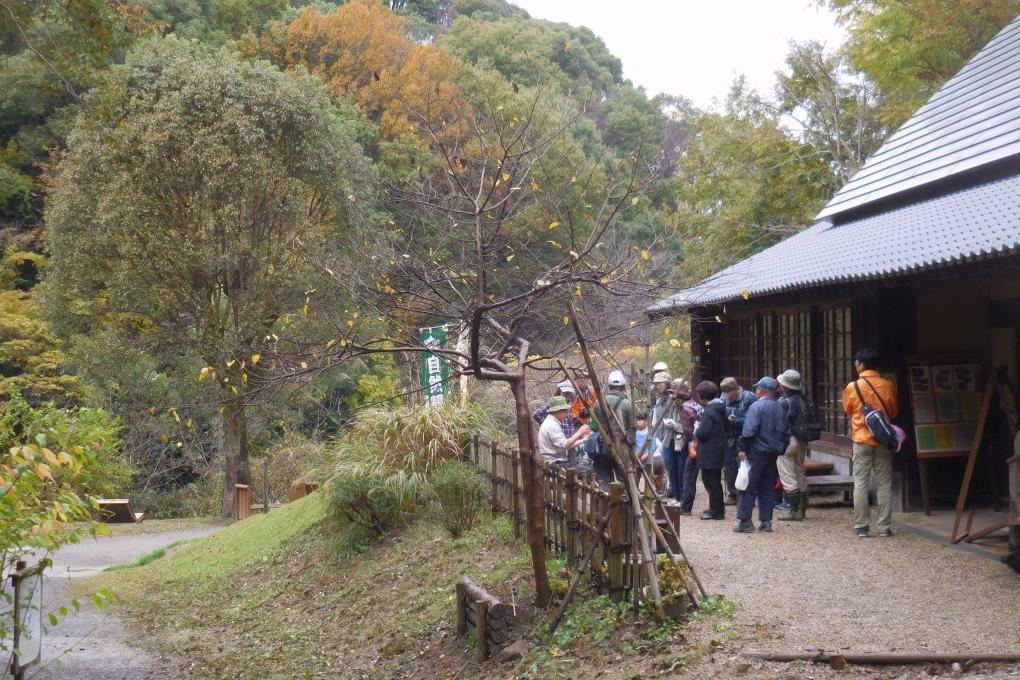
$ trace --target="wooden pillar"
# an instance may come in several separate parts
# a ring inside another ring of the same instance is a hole
[[[480,435],[476,433],[473,435],[472,442],[472,453],[474,462],[477,466],[479,463],[480,457],[481,439]]]
[[[245,519],[251,515],[251,490],[249,485],[239,484],[235,484],[235,492],[234,496],[235,508],[235,518],[239,520]]]
[[[611,598],[614,602],[619,602],[623,599],[624,591],[624,539],[625,525],[628,520],[627,513],[622,501],[622,483],[614,482],[610,485],[609,498],[611,515],[610,522],[610,542],[609,565],[610,592]]]

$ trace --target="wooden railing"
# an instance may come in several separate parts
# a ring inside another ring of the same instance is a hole
[[[603,516],[609,511],[610,520],[600,539],[591,563],[597,572],[605,575],[612,598],[617,601],[625,599],[642,585],[641,557],[631,536],[633,525],[630,502],[624,493],[622,484],[615,483],[605,490],[593,474],[579,473],[576,469],[559,467],[542,462],[542,469],[546,543],[547,550],[572,566],[578,562],[593,538]],[[506,514],[512,518],[515,537],[520,538],[526,534],[525,499],[522,485],[519,452],[516,447],[474,435],[468,456],[491,480],[491,512]]]

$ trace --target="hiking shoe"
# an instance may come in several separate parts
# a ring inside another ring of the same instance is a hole
[[[747,520],[740,520],[734,528],[734,531],[738,533],[754,533],[755,529],[753,523]]]
[[[865,538],[869,537],[869,530],[867,526],[861,527],[856,529],[856,533],[859,538]]]
[[[717,514],[707,511],[700,516],[700,519],[705,520],[721,520],[725,519],[725,515],[722,513]]]
[[[769,532],[769,533],[773,532],[772,521],[764,522],[764,521],[759,524],[758,531],[761,532]]]
[[[881,537],[891,537],[894,535],[891,529],[890,528],[886,528],[884,529],[880,529],[878,535]]]
[[[730,494],[725,497],[724,504],[729,506],[733,506],[737,505],[738,500],[736,494]]]
[[[785,498],[774,506],[778,509],[791,509],[791,503]]]

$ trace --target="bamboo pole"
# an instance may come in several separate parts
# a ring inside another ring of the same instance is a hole
[[[648,575],[654,614],[657,621],[665,618],[656,570],[656,566],[651,548],[649,536],[643,515],[643,508],[641,502],[632,502],[631,505],[638,536],[639,545]],[[573,303],[571,303],[569,318],[572,324],[600,407],[606,418],[612,417],[602,389],[583,334],[579,325]],[[623,470],[628,469],[623,464],[621,449],[611,425],[605,433],[609,441],[611,454]],[[629,496],[633,499],[640,497],[632,467],[629,473],[625,475]],[[655,524],[654,516],[650,523]]]
[[[764,660],[786,662],[803,660],[824,663],[830,663],[842,661],[848,664],[879,665],[899,665],[929,663],[1004,662],[1020,662],[1020,653],[927,653],[831,653],[823,651],[796,653],[771,652],[748,650],[742,656]]]
[[[594,554],[596,548],[602,539],[602,534],[609,522],[611,513],[607,512],[602,517],[597,527],[594,535],[587,548],[582,561],[573,576],[567,591],[550,625],[549,632],[550,636],[556,630],[569,604],[573,597],[577,587]]]

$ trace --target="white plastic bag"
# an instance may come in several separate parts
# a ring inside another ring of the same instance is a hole
[[[739,467],[734,484],[736,489],[742,491],[746,490],[748,486],[749,480],[750,467],[748,462],[746,459],[741,461]]]

